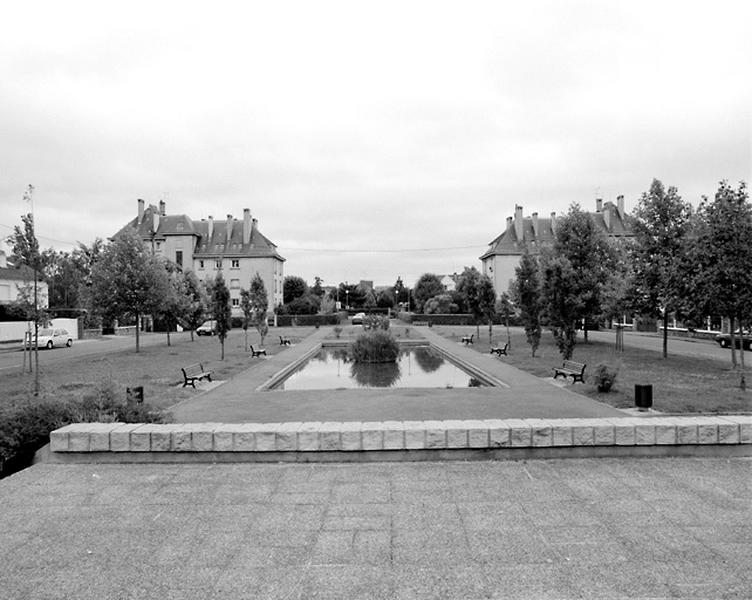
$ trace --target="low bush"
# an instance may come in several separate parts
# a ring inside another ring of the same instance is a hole
[[[381,330],[376,330],[363,333],[358,336],[350,347],[350,356],[353,361],[357,363],[381,363],[396,362],[400,352],[398,343],[387,331]]]
[[[363,324],[366,328],[374,330],[380,329],[386,331],[390,328],[390,319],[386,315],[372,314],[368,314],[363,320]]]
[[[49,432],[71,423],[83,422],[161,423],[169,420],[169,414],[153,407],[147,403],[138,403],[118,394],[112,382],[105,382],[78,400],[63,401],[49,398],[39,399],[31,396],[12,405],[3,406],[0,410],[0,478],[9,475],[30,465],[35,453],[49,441]]]
[[[600,363],[595,368],[591,377],[591,381],[595,384],[599,392],[603,392],[606,393],[610,391],[616,379],[618,372],[618,368],[609,365],[604,363]]]

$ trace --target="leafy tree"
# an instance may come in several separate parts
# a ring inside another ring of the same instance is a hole
[[[323,298],[325,291],[322,285],[323,281],[319,276],[315,276],[315,283],[310,292],[320,298]]]
[[[424,273],[417,281],[413,290],[413,297],[415,301],[415,310],[419,313],[423,312],[425,304],[429,299],[441,294],[445,291],[440,279],[437,275],[430,273]]]
[[[651,317],[663,316],[663,358],[668,356],[668,324],[670,314],[680,310],[684,292],[685,275],[680,257],[683,255],[691,222],[691,206],[682,200],[675,187],[669,187],[667,191],[659,180],[654,179],[648,192],[643,193],[635,210],[633,227],[636,242],[632,256],[634,275],[632,279],[634,308]]]
[[[729,319],[732,339],[732,363],[736,369],[735,332],[737,326],[749,326],[752,313],[752,217],[752,211],[745,182],[740,182],[738,189],[732,188],[726,181],[722,181],[712,201],[704,198],[698,210],[697,231],[691,247],[691,263],[694,267],[691,283],[692,296],[706,314],[720,314]],[[745,388],[744,371],[744,353],[742,349],[741,354],[741,386]]]
[[[541,312],[542,308],[541,287],[538,262],[536,258],[528,253],[522,255],[519,266],[515,270],[515,279],[512,288],[514,301],[520,309],[520,317],[524,327],[527,341],[531,347],[531,356],[534,357],[540,342],[541,334]]]
[[[478,301],[481,314],[488,324],[489,338],[489,343],[492,343],[492,335],[493,321],[495,316],[496,298],[496,293],[493,284],[488,276],[482,275],[478,283]]]
[[[375,293],[372,289],[366,289],[364,292],[364,297],[363,306],[367,308],[373,308],[377,306],[377,301]]]
[[[212,296],[211,305],[213,315],[216,322],[217,333],[221,348],[221,360],[224,360],[224,344],[228,333],[231,328],[231,314],[230,293],[220,270],[217,274],[211,289]]]
[[[502,292],[496,304],[496,313],[499,314],[506,328],[507,334],[507,341],[508,349],[511,349],[511,340],[509,320],[515,313],[514,307],[510,295],[506,292]]]
[[[344,304],[346,304],[353,308],[359,308],[363,307],[365,299],[365,294],[363,289],[358,285],[354,284],[340,283],[338,290],[339,300]]]
[[[392,292],[394,296],[396,304],[403,303],[407,303],[409,299],[409,290],[405,287],[401,277],[398,276],[397,280],[392,288]]]
[[[253,313],[253,319],[261,340],[261,345],[263,346],[265,337],[268,333],[267,312],[268,314],[268,297],[263,280],[257,272],[251,282],[250,293],[250,302]]]
[[[162,299],[158,309],[157,313],[162,322],[165,326],[167,335],[167,344],[171,347],[171,342],[170,333],[191,309],[191,300],[185,284],[185,280],[182,274],[172,262],[164,261],[163,265],[166,271],[168,284],[166,289],[167,293]]]
[[[303,296],[296,298],[290,302],[280,307],[279,314],[308,315],[318,314],[320,306],[320,301],[318,297],[310,293],[308,293]]]
[[[91,276],[91,293],[93,303],[99,307],[105,316],[118,319],[132,317],[136,322],[136,352],[140,352],[140,316],[157,312],[163,300],[170,293],[167,273],[161,261],[145,249],[135,230],[124,232],[104,248],[99,259],[94,265]]]
[[[467,311],[472,315],[476,325],[476,333],[479,338],[479,324],[483,314],[481,307],[480,294],[479,296],[481,275],[477,268],[473,267],[466,267],[457,282],[456,291],[462,298]]]
[[[452,302],[452,296],[448,293],[443,293],[429,299],[424,306],[424,314],[447,314],[456,312],[458,306]]]
[[[190,331],[191,335],[191,340],[194,341],[194,332],[205,320],[207,308],[207,300],[203,289],[198,279],[193,271],[188,270],[183,272],[183,287],[187,303],[184,311],[180,316],[179,320],[182,327]]]
[[[393,308],[395,305],[395,299],[394,295],[391,290],[387,289],[382,289],[378,294],[376,300],[376,306],[380,308]]]
[[[248,327],[253,323],[253,308],[251,300],[250,290],[241,287],[240,296],[240,307],[243,313],[242,326],[244,331],[245,345],[245,352],[248,352],[249,348],[248,343]]]
[[[298,276],[286,276],[283,283],[283,303],[287,304],[298,298],[302,297],[308,293],[308,286],[304,279]]]
[[[578,292],[579,288],[578,275],[568,258],[544,251],[541,255],[542,284],[541,289],[541,303],[543,308],[542,315],[553,334],[560,352],[565,360],[571,358],[576,342],[576,328],[584,311],[584,302],[582,297]]]

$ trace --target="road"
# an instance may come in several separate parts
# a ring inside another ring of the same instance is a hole
[[[730,364],[731,358],[731,350],[721,348],[714,340],[702,339],[689,339],[669,337],[668,342],[668,355],[679,355],[712,359],[725,362]],[[662,352],[662,336],[655,334],[651,334],[631,332],[624,332],[624,345],[635,348],[640,348],[658,352]],[[615,344],[615,331],[588,331],[589,340],[600,341]],[[752,356],[747,353],[745,362],[752,362]]]

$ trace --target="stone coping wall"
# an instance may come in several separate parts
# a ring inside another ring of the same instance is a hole
[[[203,453],[292,453],[474,449],[492,449],[614,447],[745,445],[741,452],[752,454],[752,416],[725,416],[596,418],[586,419],[529,419],[429,421],[253,423],[237,424],[205,423],[165,424],[81,423],[69,425],[50,433],[50,452],[55,453],[178,453],[182,452]]]

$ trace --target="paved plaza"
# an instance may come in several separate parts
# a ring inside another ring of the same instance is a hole
[[[277,599],[340,598],[344,599],[493,598],[497,599],[752,598],[752,493],[751,488],[752,460],[741,458],[623,459],[474,462],[331,464],[114,465],[37,465],[0,481],[0,598],[7,599]]]

